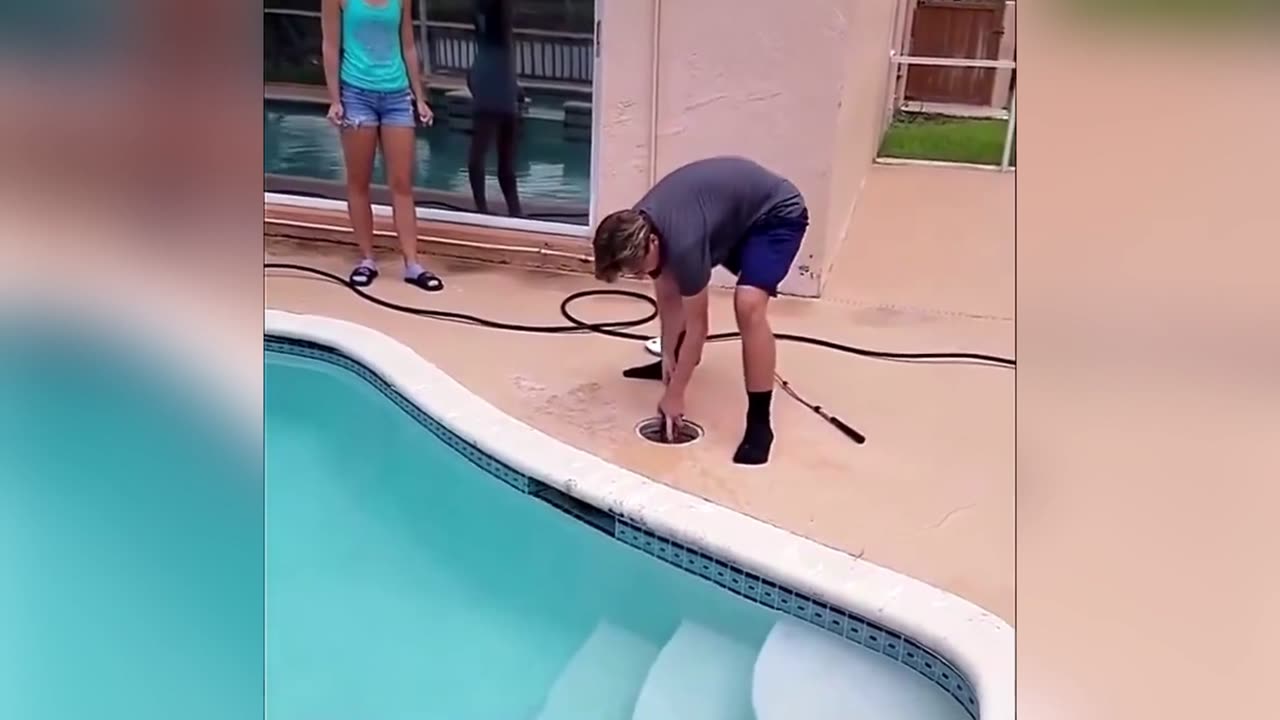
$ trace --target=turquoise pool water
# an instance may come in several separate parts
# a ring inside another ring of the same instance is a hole
[[[538,717],[551,695],[576,698],[555,717],[608,718],[600,694],[635,698],[658,654],[683,622],[694,622],[742,648],[740,685],[724,702],[737,708],[732,717],[750,718],[750,665],[776,614],[740,600],[691,575],[674,570],[504,485],[435,437],[363,379],[322,361],[268,353],[265,378],[268,575],[268,705],[271,718],[463,718],[477,720]]]
[[[78,331],[63,333],[32,327],[13,328],[0,321],[0,718],[19,720],[219,720],[262,717],[263,534],[261,449],[236,438],[203,397],[134,350]]]
[[[962,690],[956,671],[897,634],[845,616],[839,633],[826,632],[839,613],[816,617],[818,629],[799,620],[825,611],[783,587],[757,591],[790,608],[789,616],[746,599],[626,543],[647,547],[643,530],[627,524],[610,535],[509,484],[472,461],[386,396],[362,368],[312,349],[283,348],[268,347],[265,374],[267,501],[267,697],[269,718],[425,718],[481,720],[845,720],[964,720],[970,716],[945,689]]]
[[[586,212],[589,200],[590,143],[563,140],[560,119],[536,116],[526,119],[517,154],[517,182],[522,199],[530,203],[553,204]],[[323,106],[266,100],[264,104],[264,172],[312,179],[341,181],[344,176],[340,142],[337,133],[325,118]],[[419,129],[416,154],[415,187],[470,196],[467,161],[470,136],[450,127],[442,120],[429,129]],[[496,179],[496,151],[491,148],[488,158],[489,165],[487,194],[491,205],[502,211],[501,192]],[[384,183],[384,171],[380,155],[375,164],[375,183]],[[444,114],[441,103],[436,112]]]

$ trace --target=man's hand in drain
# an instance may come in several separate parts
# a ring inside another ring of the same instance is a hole
[[[658,406],[658,412],[663,421],[664,438],[666,442],[673,442],[684,421],[684,399],[682,394],[673,394],[669,385],[667,390],[663,395]]]

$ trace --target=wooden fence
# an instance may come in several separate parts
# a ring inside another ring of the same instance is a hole
[[[918,0],[911,25],[909,54],[913,56],[997,60],[1005,37],[1005,0]],[[993,103],[998,76],[1006,75],[993,68],[976,68],[913,66],[908,70],[905,88],[905,98],[912,101],[938,103],[952,103],[985,106]]]

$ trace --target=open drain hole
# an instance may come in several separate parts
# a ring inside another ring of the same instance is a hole
[[[641,421],[636,427],[637,434],[643,439],[653,443],[667,445],[685,445],[693,443],[702,438],[704,431],[700,425],[686,419],[677,426],[674,439],[668,441],[664,436],[664,422],[662,417],[655,417]]]

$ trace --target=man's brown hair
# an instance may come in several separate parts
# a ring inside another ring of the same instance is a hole
[[[606,282],[613,282],[624,272],[636,267],[648,252],[651,229],[647,220],[642,213],[632,208],[611,213],[600,222],[594,235],[593,244],[596,277]]]

